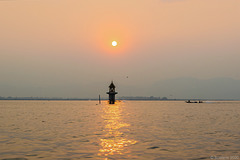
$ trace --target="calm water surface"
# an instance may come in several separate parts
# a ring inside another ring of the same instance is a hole
[[[24,160],[47,159],[51,160],[98,159],[102,160],[119,159],[139,159],[160,160],[165,159],[170,160],[174,159],[179,160],[184,159],[240,159],[240,102],[212,102],[200,104],[189,104],[178,101],[123,101],[113,105],[109,105],[105,102],[100,105],[96,105],[97,101],[0,101],[0,159],[14,160]]]

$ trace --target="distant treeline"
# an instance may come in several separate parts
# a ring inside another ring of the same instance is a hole
[[[6,97],[1,97],[0,95],[0,100],[98,100],[98,98],[66,98],[52,97],[54,98],[50,97],[10,97],[12,96]],[[135,96],[137,97],[130,97],[124,96],[122,97],[118,97],[115,99],[122,100],[168,100],[168,98],[166,97],[161,97],[163,98],[151,96],[147,97]],[[108,100],[108,98],[101,98],[101,100]]]
[[[150,96],[148,97],[139,96],[133,97],[128,97],[122,96],[124,97],[120,97],[119,100],[168,100],[168,98],[166,97],[161,97],[163,98],[159,97]]]
[[[53,97],[54,98],[50,97],[13,97],[9,96],[11,97],[0,97],[0,100],[97,100],[99,99],[83,98],[61,98],[55,97],[57,98]]]
[[[202,101],[239,101],[240,99],[169,99],[166,97],[161,97],[163,98],[151,96],[147,97],[139,96],[123,96],[121,97],[116,97],[117,100],[128,100],[151,101],[162,101],[166,100],[173,101],[171,100],[178,101],[184,101],[188,100],[197,101],[201,100]],[[68,101],[87,101],[91,100],[95,101],[96,100],[100,100],[97,98],[70,98],[46,97],[10,97],[12,96],[6,97],[1,97],[0,95],[0,100],[47,100],[66,101],[70,100]],[[104,97],[100,99],[103,100],[108,100],[108,98]]]

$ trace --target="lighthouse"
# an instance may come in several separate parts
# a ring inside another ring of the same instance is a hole
[[[115,88],[116,88],[114,84],[113,85],[113,80],[109,86],[109,92],[106,93],[109,94],[109,104],[114,104],[115,102],[115,94],[117,94],[117,92],[115,92]]]

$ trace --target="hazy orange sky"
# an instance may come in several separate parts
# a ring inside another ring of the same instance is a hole
[[[240,80],[240,4],[240,0],[125,0],[121,1],[103,0],[93,0],[89,1],[77,0],[49,0],[45,1],[37,0],[1,0],[0,5],[0,96],[24,96],[77,97],[95,97],[99,94],[105,94],[109,81],[114,80],[121,91],[119,95],[141,95],[168,96],[160,92],[152,93],[144,89],[140,92],[134,89],[139,87],[157,83],[158,81],[182,77],[191,77],[201,79],[209,79],[219,77],[225,77]],[[113,39],[119,43],[117,47],[110,46]]]

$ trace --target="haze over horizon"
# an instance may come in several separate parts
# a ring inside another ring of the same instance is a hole
[[[94,98],[100,94],[104,96],[112,79],[115,83],[120,96],[156,96],[172,98],[207,98],[240,99],[240,62],[240,1],[234,0],[158,0],[146,1],[142,0],[120,1],[103,0],[83,1],[71,0],[27,1],[5,0],[0,2],[0,96],[15,96],[22,97],[26,96],[53,97],[69,97]],[[117,47],[111,46],[112,41],[118,41]]]

